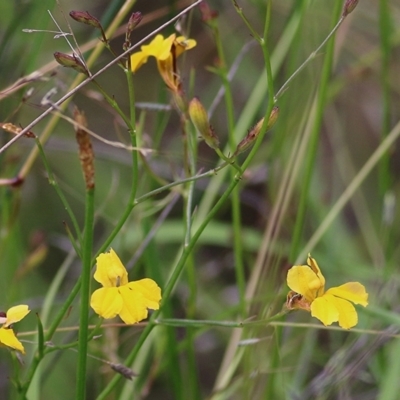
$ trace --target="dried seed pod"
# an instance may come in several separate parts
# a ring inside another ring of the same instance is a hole
[[[129,368],[121,364],[110,363],[110,367],[115,371],[117,372],[129,380],[132,380],[133,377],[138,376],[138,375]]]
[[[77,109],[75,109],[74,114],[74,119],[78,124],[75,129],[76,133],[76,137],[79,148],[79,156],[81,163],[82,168],[87,189],[92,189],[95,185],[94,177],[95,173],[94,166],[94,155],[91,142],[90,137],[86,130],[82,129],[82,126],[86,128],[87,124],[86,119],[83,113],[82,113]]]
[[[248,134],[246,136],[238,145],[234,155],[236,155],[245,151],[254,144],[261,130],[261,128],[264,122],[264,118],[262,118],[253,128],[249,130]],[[279,107],[274,107],[271,112],[267,126],[266,131],[272,128],[272,126],[276,123],[279,113]]]

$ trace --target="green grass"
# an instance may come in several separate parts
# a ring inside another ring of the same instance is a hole
[[[95,78],[96,84],[72,69],[60,67],[52,59],[54,51],[71,52],[64,41],[47,32],[25,33],[21,29],[56,30],[47,9],[66,32],[69,23],[93,75],[122,53],[126,22],[133,11],[141,11],[144,18],[131,36],[132,46],[176,16],[195,1],[143,1],[81,2],[78,6],[101,20],[114,55],[98,39],[99,31],[71,20],[67,6],[50,1],[28,3],[26,12],[7,1],[0,5],[0,121],[29,128],[41,140],[14,137],[4,129],[0,132],[0,309],[5,311],[17,304],[28,304],[32,312],[13,327],[27,352],[22,356],[4,346],[0,349],[1,391],[7,399],[195,399],[366,399],[395,400],[399,391],[399,271],[398,152],[396,148],[400,131],[398,64],[400,6],[393,0],[363,0],[342,22],[343,2],[241,0],[207,2],[219,15],[205,24],[197,4],[180,22],[184,33],[197,41],[197,46],[177,58],[183,91],[178,99],[164,84],[152,56],[134,75],[113,63]],[[358,326],[348,331],[334,324],[326,327],[304,310],[280,314],[288,292],[285,275],[293,264],[305,264],[308,252],[316,258],[326,279],[326,289],[353,281],[362,282],[369,294],[369,306],[358,308]],[[91,293],[100,287],[92,278],[97,255],[113,247],[135,281],[149,276],[162,288],[161,308],[141,323],[126,327],[119,318],[102,321],[88,305]],[[90,188],[83,178],[73,122],[74,107],[86,114],[88,129],[100,137],[91,137],[95,163],[95,188]],[[184,107],[195,95],[200,99],[219,138],[223,159],[200,139]],[[239,143],[275,105],[279,106],[279,119],[267,133],[265,123],[249,150],[230,159]],[[51,103],[70,93],[54,112],[41,102],[52,88],[57,88]],[[20,78],[39,71],[44,74],[14,88]],[[120,374],[121,364],[135,373],[132,381]],[[172,22],[160,31],[165,37],[176,32]],[[20,186],[11,185],[19,176]]]

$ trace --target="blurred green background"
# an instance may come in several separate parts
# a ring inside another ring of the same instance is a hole
[[[330,287],[350,281],[361,281],[370,293],[368,308],[359,310],[359,329],[350,332],[324,328],[307,313],[293,312],[280,325],[243,328],[242,339],[260,339],[257,343],[229,349],[236,331],[230,328],[189,329],[160,326],[142,360],[139,378],[119,386],[109,398],[188,399],[398,399],[400,347],[397,335],[400,274],[399,267],[399,154],[396,140],[361,183],[353,180],[387,136],[395,131],[400,118],[400,4],[393,0],[362,0],[341,26],[334,39],[333,59],[327,62],[329,52],[326,45],[288,87],[279,100],[280,116],[272,131],[268,133],[239,185],[245,277],[247,290],[258,268],[260,272],[248,315],[240,315],[238,287],[233,248],[232,205],[227,202],[201,236],[188,271],[183,274],[163,316],[211,320],[260,319],[279,311],[286,298],[286,270],[295,263],[303,263],[309,250],[318,261]],[[79,46],[97,38],[97,32],[68,18],[69,10],[88,11],[108,25],[124,1],[29,1],[5,1],[0,3],[0,121],[25,127],[47,107],[41,103],[51,89],[57,92],[49,98],[53,102],[65,94],[77,72],[54,65],[53,52],[70,52],[66,42],[47,32],[25,33],[22,29],[56,30],[49,11],[66,32],[69,22]],[[43,302],[50,285],[72,249],[66,230],[71,222],[57,194],[48,181],[42,160],[38,157],[20,187],[0,186],[0,308],[5,310],[16,304],[29,304],[33,313],[17,326],[20,332],[36,330],[34,313],[41,315]],[[184,239],[183,203],[178,190],[157,195],[137,207],[112,245],[135,279],[150,275],[164,287]],[[271,53],[275,94],[294,71],[320,45],[340,17],[342,1],[272,0],[268,48]],[[268,101],[263,54],[230,1],[209,0],[208,5],[218,12],[218,24],[228,69],[237,68],[230,83],[239,139],[265,114]],[[170,97],[152,59],[134,75],[135,92],[145,147],[155,150],[145,157],[155,176],[170,182],[183,176],[184,157],[179,116],[170,106]],[[94,250],[99,248],[116,223],[130,196],[130,152],[93,139],[96,162],[96,217]],[[221,78],[209,69],[220,62],[212,31],[202,20],[197,8],[180,22],[184,32],[198,42],[179,62],[187,97],[198,96],[209,110],[221,87]],[[73,127],[68,121],[59,121],[45,147],[46,156],[59,185],[81,224],[84,216],[84,187]],[[104,139],[129,144],[129,136],[119,116],[111,109],[90,83],[77,93],[65,113],[69,118],[75,105],[86,114],[89,128]],[[67,349],[45,359],[38,388],[29,398],[72,400],[77,353]],[[112,361],[125,359],[142,327],[106,328],[101,339],[90,344],[91,355]],[[153,2],[138,0],[131,11],[141,11],[145,18],[131,36],[134,44],[191,3],[169,0]],[[35,144],[24,137],[0,155],[0,179],[16,178]],[[127,113],[129,105],[124,73],[115,65],[99,77],[99,82]],[[88,372],[88,399],[94,399],[115,373],[93,357]],[[264,0],[242,0],[239,4],[253,28],[262,35],[268,3]],[[66,298],[80,273],[80,261],[72,258],[50,311],[49,320]],[[10,382],[13,367],[8,351],[0,348],[0,390],[6,398],[16,398]],[[311,248],[308,244],[344,191],[355,184],[355,191]],[[223,99],[210,111],[210,120],[224,145],[227,140],[226,106]],[[198,171],[215,167],[219,158],[201,141],[198,148]],[[193,206],[201,208],[215,177],[197,181]],[[159,181],[141,169],[138,197],[160,186]],[[16,90],[10,89],[19,79],[44,68],[44,74]],[[113,37],[110,45],[118,55],[122,50],[124,29]],[[114,57],[104,50],[91,70],[96,72]],[[54,341],[60,344],[76,339],[76,331],[56,334]],[[75,306],[62,325],[76,327],[78,315]],[[224,174],[216,196],[221,196],[232,176]],[[50,117],[31,128],[39,136]],[[159,222],[150,242],[142,248],[146,235]],[[27,365],[34,347],[26,336]],[[1,146],[12,137],[4,130],[0,132]],[[165,36],[176,31],[171,25],[162,32]],[[232,368],[221,366],[224,355]],[[168,106],[166,111],[157,111],[157,105]]]

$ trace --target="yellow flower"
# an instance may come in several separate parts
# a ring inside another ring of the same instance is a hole
[[[176,58],[184,52],[196,46],[196,41],[192,39],[187,39],[182,36],[177,37],[173,34],[166,38],[161,35],[156,36],[149,45],[141,46],[141,51],[138,52],[131,55],[131,70],[135,72],[145,63],[151,55],[156,58],[159,72],[164,81],[169,88],[174,91],[178,91],[180,84],[180,82],[176,67]]]
[[[0,321],[3,325],[0,329],[0,344],[2,344],[17,350],[24,354],[26,353],[23,346],[21,343],[16,337],[11,327],[12,324],[19,321],[25,317],[30,311],[27,305],[18,305],[10,308],[7,312],[0,316]]]
[[[287,284],[291,290],[288,295],[286,305],[287,309],[302,309],[307,311],[311,311],[311,315],[317,318],[325,325],[330,325],[334,322],[338,322],[341,327],[345,329],[349,329],[355,326],[358,321],[358,315],[352,303],[360,304],[364,307],[368,305],[368,295],[363,285],[358,282],[350,282],[337,287],[331,288],[325,292],[325,280],[316,261],[309,255],[307,261],[307,265],[295,265],[288,271],[287,280]]]
[[[128,282],[128,275],[126,270],[114,250],[110,249],[110,253],[101,253],[97,259],[97,265],[94,279],[102,284],[103,288],[96,290],[91,297],[91,306],[97,314],[106,319],[112,318],[118,315],[127,324],[134,324],[148,317],[148,308],[155,310],[159,308],[159,303],[161,299],[161,290],[153,280],[147,278],[138,281]]]

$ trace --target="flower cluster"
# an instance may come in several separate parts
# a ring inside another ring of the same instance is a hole
[[[155,282],[148,278],[136,281],[129,282],[127,272],[115,251],[110,248],[110,252],[100,254],[97,258],[97,264],[94,279],[100,283],[103,287],[95,291],[91,297],[91,306],[98,315],[106,319],[110,319],[118,315],[127,324],[134,324],[148,317],[148,309],[155,310],[159,308],[159,303],[161,299],[161,290]]]
[[[349,282],[340,286],[331,288],[325,292],[325,279],[315,259],[309,255],[307,261],[307,265],[295,265],[288,271],[287,280],[287,284],[291,290],[287,297],[286,307],[290,310],[299,309],[310,311],[312,316],[317,318],[325,325],[330,325],[334,322],[338,322],[340,326],[345,329],[349,329],[355,326],[358,321],[358,316],[355,308],[352,303],[359,304],[365,307],[368,305],[368,295],[363,285],[358,282]]]
[[[5,313],[0,313],[0,321],[3,325],[0,329],[0,344],[2,344],[17,350],[24,354],[25,352],[24,348],[20,341],[16,337],[14,332],[12,328],[12,324],[16,323],[25,317],[30,311],[27,305],[20,305],[12,307]]]

